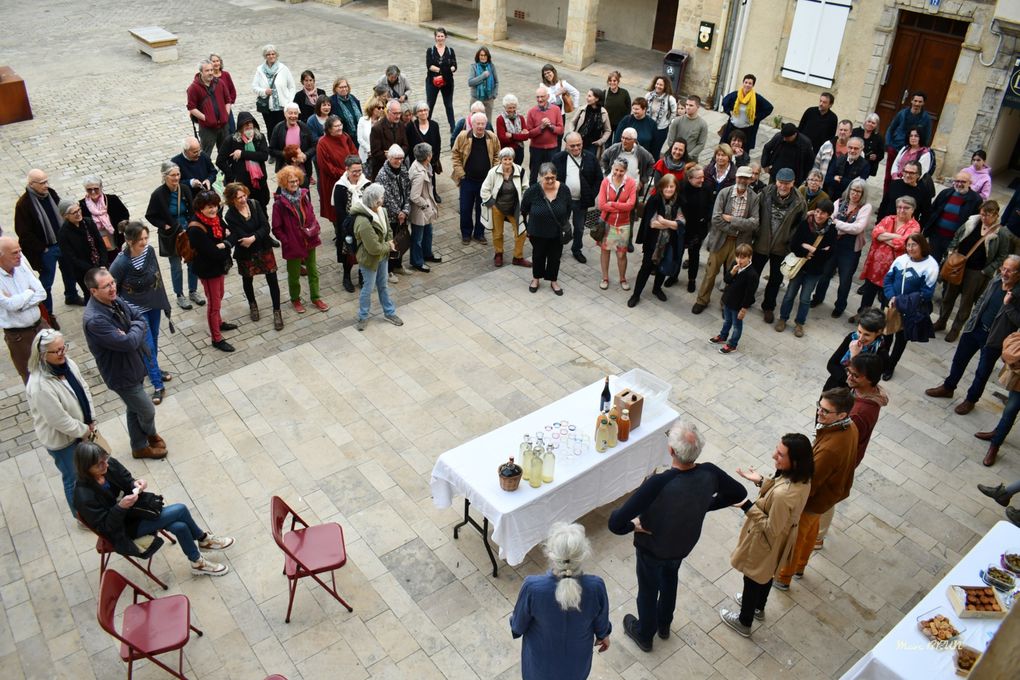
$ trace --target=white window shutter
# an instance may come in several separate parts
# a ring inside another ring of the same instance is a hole
[[[781,71],[783,76],[815,85],[827,87],[832,85],[846,23],[851,7],[848,0],[798,0],[786,55]]]

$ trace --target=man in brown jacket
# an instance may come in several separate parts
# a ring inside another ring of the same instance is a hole
[[[858,442],[858,429],[849,416],[855,401],[847,388],[835,388],[822,392],[816,408],[816,436],[813,448],[814,472],[811,483],[811,490],[799,523],[796,543],[790,560],[780,571],[773,583],[773,587],[782,590],[788,590],[792,576],[802,576],[815,545],[821,516],[837,503],[848,497],[853,480]]]
[[[370,134],[370,150],[369,154],[370,164],[370,180],[375,181],[376,176],[385,163],[387,153],[392,145],[396,144],[402,148],[406,157],[411,153],[406,134],[406,126],[400,122],[401,116],[401,107],[399,101],[391,99],[387,104],[385,117],[373,125]]]
[[[482,203],[480,196],[482,185],[490,169],[497,164],[500,145],[495,133],[486,130],[488,120],[484,113],[472,113],[469,119],[470,128],[459,133],[451,150],[452,165],[451,180],[459,187],[460,195],[459,208],[462,242],[465,246],[473,239],[480,243],[486,243],[481,216]]]

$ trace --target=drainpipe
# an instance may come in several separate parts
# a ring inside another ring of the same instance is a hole
[[[737,83],[736,75],[743,75],[736,72],[740,66],[743,48],[745,42],[750,11],[751,0],[741,0],[740,13],[738,23],[738,28],[735,36],[736,50],[732,61],[729,65],[728,83]]]
[[[726,93],[725,89],[729,83],[731,64],[731,54],[738,17],[742,0],[732,0],[728,9],[725,32],[720,52],[721,56],[718,67],[715,71],[717,75],[713,91],[713,108],[718,107]]]

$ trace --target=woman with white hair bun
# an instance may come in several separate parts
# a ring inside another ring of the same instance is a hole
[[[545,574],[528,576],[524,580],[509,624],[514,638],[522,637],[521,672],[523,680],[582,680],[590,674],[593,647],[597,647],[600,653],[609,648],[612,626],[609,620],[608,596],[603,578],[583,573],[584,562],[591,556],[591,545],[581,524],[554,523],[543,547],[549,562],[549,570]]]
[[[263,64],[256,68],[251,87],[257,99],[256,109],[264,118],[266,135],[270,135],[278,123],[284,121],[284,105],[293,102],[297,89],[297,85],[289,68],[278,60],[278,51],[274,45],[268,44],[262,47]]]

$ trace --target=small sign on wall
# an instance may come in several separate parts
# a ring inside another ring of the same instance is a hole
[[[1003,106],[1015,109],[1020,109],[1020,57],[1014,57],[1014,64],[1010,74],[1009,79],[1006,85],[1003,102]]]
[[[702,21],[699,28],[697,43],[697,48],[705,50],[710,50],[714,36],[715,24],[710,22]]]

